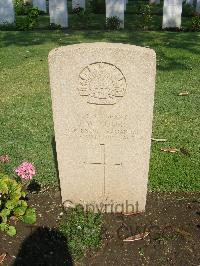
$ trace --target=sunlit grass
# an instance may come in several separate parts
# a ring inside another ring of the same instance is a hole
[[[50,50],[61,45],[66,45],[83,42],[105,41],[136,44],[153,48],[157,54],[157,75],[153,129],[153,138],[167,138],[167,143],[153,143],[149,174],[150,178],[149,190],[173,191],[180,190],[195,191],[200,189],[200,173],[199,114],[200,92],[199,88],[200,80],[199,69],[200,61],[199,57],[200,51],[199,41],[200,33],[141,32],[127,31],[117,32],[95,31],[71,31],[66,31],[4,32],[0,32],[0,87],[1,91],[0,104],[0,153],[9,154],[12,159],[11,163],[13,168],[25,159],[35,163],[37,170],[37,179],[44,184],[57,184],[56,167],[52,142],[54,136],[48,70],[47,57]],[[160,150],[164,147],[186,148],[191,156],[179,153],[175,154],[165,153]],[[189,91],[189,95],[184,97],[178,96],[178,92]]]

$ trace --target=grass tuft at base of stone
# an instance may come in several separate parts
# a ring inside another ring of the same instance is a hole
[[[90,211],[85,212],[81,206],[77,205],[74,209],[69,209],[61,224],[59,229],[62,234],[66,237],[69,250],[74,260],[80,259],[89,250],[93,248],[97,248],[101,245],[102,235],[102,228],[103,218],[101,213],[94,213]]]

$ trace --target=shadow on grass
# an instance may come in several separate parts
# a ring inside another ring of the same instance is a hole
[[[57,266],[73,266],[72,258],[67,246],[66,240],[59,232],[54,229],[39,227],[28,237],[25,240],[22,244],[15,261],[13,266],[32,266],[41,265],[48,266],[52,265]]]
[[[87,31],[59,30],[57,31],[50,31],[14,32],[1,32],[0,35],[1,42],[0,47],[16,46],[21,47],[41,45],[48,45],[47,50],[57,46],[86,42],[96,42],[100,41],[117,43],[132,44],[152,48],[156,51],[158,59],[162,59],[162,62],[158,63],[157,69],[162,71],[183,70],[188,70],[188,57],[187,53],[191,53],[195,55],[199,55],[199,49],[198,45],[200,37],[199,32],[166,32],[162,31],[158,32],[152,31],[143,32],[135,31],[107,31],[97,30]]]

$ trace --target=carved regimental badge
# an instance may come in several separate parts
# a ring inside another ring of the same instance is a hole
[[[104,105],[112,105],[116,103],[124,96],[126,89],[126,81],[124,76],[120,70],[115,66],[111,64],[103,62],[99,62],[91,64],[82,70],[79,76],[79,85],[78,89],[80,94],[89,104]]]

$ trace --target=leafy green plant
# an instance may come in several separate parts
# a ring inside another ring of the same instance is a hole
[[[78,7],[73,9],[73,13],[77,15],[79,27],[84,28],[88,28],[88,26],[90,18],[90,9],[87,9],[87,10],[81,7]]]
[[[200,16],[194,16],[192,19],[192,23],[191,27],[192,31],[200,31]]]
[[[38,24],[38,20],[39,12],[38,8],[31,8],[28,13],[27,19],[28,29],[32,29],[36,27]]]
[[[84,8],[81,7],[77,7],[73,9],[72,12],[72,13],[77,14],[79,14],[84,11]]]
[[[26,194],[22,189],[22,184],[18,183],[15,179],[11,178],[6,175],[0,174],[0,230],[5,231],[8,235],[13,236],[16,234],[16,229],[14,226],[10,225],[10,218],[13,217],[18,220],[20,220],[26,223],[33,224],[36,220],[36,216],[35,209],[33,208],[28,207],[28,205],[26,199]]]
[[[141,14],[142,7],[143,5],[141,1],[137,1],[135,6],[136,10],[137,15],[138,14]]]
[[[89,5],[93,13],[97,14],[101,14],[105,13],[106,8],[105,7],[105,0],[90,0],[89,3]]]
[[[58,25],[54,23],[52,23],[49,25],[49,29],[52,30],[60,30],[61,29],[61,25]]]
[[[141,25],[144,30],[147,30],[149,27],[152,20],[152,13],[151,6],[148,4],[144,5],[143,5],[140,10],[141,21]]]
[[[76,206],[75,208],[70,210],[66,218],[60,226],[60,231],[67,239],[68,246],[73,257],[77,259],[81,258],[88,249],[98,247],[101,242],[102,220],[102,216],[100,213],[96,214],[90,211],[85,212],[81,206]]]
[[[17,28],[20,30],[31,30],[37,27],[38,23],[38,20],[39,12],[38,8],[34,8],[36,7],[32,8],[28,11],[28,12],[27,16],[24,18],[19,22],[18,21]]]
[[[107,18],[106,19],[106,28],[110,30],[118,30],[120,28],[120,24],[123,22],[116,16],[112,16]]]
[[[15,11],[17,15],[27,15],[29,11],[31,8],[31,7],[30,3],[26,2],[25,4],[23,0],[14,0],[14,5]]]

